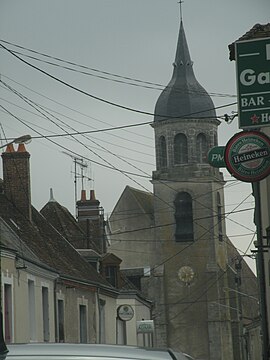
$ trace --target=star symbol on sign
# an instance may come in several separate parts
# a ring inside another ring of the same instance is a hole
[[[259,118],[255,113],[252,117],[251,115],[251,118],[250,118],[252,122],[252,124],[258,124],[259,122]]]

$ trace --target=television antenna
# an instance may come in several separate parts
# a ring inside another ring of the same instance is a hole
[[[80,158],[73,155],[67,152],[63,151],[62,152],[62,153],[72,158],[74,165],[74,171],[71,172],[74,174],[74,187],[75,207],[75,215],[76,213],[76,205],[78,198],[78,179],[82,180],[81,181],[81,187],[82,191],[84,189],[84,185],[85,179],[92,181],[93,179],[85,175],[85,171],[88,167],[88,165],[83,158]]]

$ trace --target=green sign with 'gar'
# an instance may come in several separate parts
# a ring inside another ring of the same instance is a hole
[[[239,128],[246,129],[253,128],[257,128],[270,125],[270,37],[266,38],[236,42],[236,67],[237,85],[238,107]]]

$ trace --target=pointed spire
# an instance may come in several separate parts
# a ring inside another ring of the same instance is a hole
[[[174,66],[177,71],[184,72],[190,71],[193,76],[194,76],[193,70],[192,67],[193,63],[191,59],[185,34],[182,20],[180,23],[180,28],[179,32],[175,59]]]
[[[50,188],[50,198],[49,202],[55,202],[56,200],[54,198],[53,194],[53,190],[54,189]]]
[[[191,59],[183,25],[183,21],[181,19],[177,44],[176,53],[172,78],[166,88],[162,92],[157,101],[155,109],[155,117],[154,121],[157,122],[173,118],[185,118],[197,116],[198,118],[203,117],[215,118],[216,116],[213,103],[209,95],[203,87],[198,82],[194,74],[193,67],[193,63]]]

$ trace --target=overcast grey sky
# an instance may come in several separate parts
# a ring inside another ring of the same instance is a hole
[[[171,77],[179,26],[179,5],[176,0],[2,0],[0,4],[0,39],[14,44],[95,69],[136,79],[166,85]],[[145,176],[155,168],[153,131],[149,124],[135,128],[93,134],[84,136],[52,138],[60,147],[45,139],[35,139],[26,147],[31,154],[32,188],[32,202],[39,209],[48,201],[50,186],[54,191],[54,198],[74,213],[74,170],[72,158],[63,153],[71,150],[90,160],[85,174],[95,181],[85,181],[87,191],[94,186],[98,198],[106,213],[110,213],[124,188],[127,184],[138,188],[151,190],[151,184]],[[28,133],[32,136],[58,134],[77,131],[84,131],[153,121],[153,117],[111,106],[70,89],[23,63],[4,50],[1,50],[1,80],[51,113],[45,118],[0,83],[0,104],[13,115],[7,114],[1,107],[1,138],[12,138]],[[216,107],[235,102],[235,64],[228,60],[228,45],[241,36],[255,24],[269,22],[270,6],[269,0],[203,0],[185,0],[183,4],[183,22],[196,76],[209,93],[231,95],[227,96],[212,96]],[[24,57],[27,61],[82,90],[100,98],[142,111],[153,113],[160,90],[111,81],[119,78],[92,71],[90,75],[82,74]],[[229,181],[226,187],[227,211],[231,210],[247,197],[251,190],[250,185],[238,182],[231,186],[233,178],[224,171],[225,177]],[[227,235],[251,234],[254,229],[251,210],[239,215],[232,215],[227,222]],[[225,145],[227,141],[238,129],[237,119],[230,125],[222,123],[219,130],[219,145]],[[237,247],[245,251],[253,236],[231,237]],[[127,175],[94,163],[95,162],[144,176]],[[218,116],[237,110],[236,105],[216,110]],[[238,210],[252,207],[253,200],[250,196]],[[27,51],[2,42],[9,49],[32,55]],[[107,79],[98,78],[92,75],[103,76]]]

